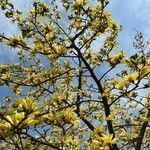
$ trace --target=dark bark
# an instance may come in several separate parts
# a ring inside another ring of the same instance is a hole
[[[139,135],[137,139],[136,150],[141,150],[143,138],[144,138],[144,133],[145,135],[146,129],[147,127],[149,122],[147,121],[145,121],[142,126],[140,130],[140,131]],[[150,118],[150,109],[149,109],[147,114],[147,118]]]

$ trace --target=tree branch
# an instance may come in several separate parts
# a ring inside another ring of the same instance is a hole
[[[93,78],[93,79],[98,87],[99,91],[101,94],[102,95],[103,95],[104,91],[103,92],[103,88],[101,84],[95,74],[93,70],[83,56],[80,50],[75,44],[76,43],[72,43],[72,47],[78,52],[79,56],[90,73]],[[102,96],[102,102],[104,107],[105,112],[105,116],[108,117],[110,114],[110,107],[108,103],[107,97],[106,96]],[[112,122],[111,120],[107,120],[108,129],[110,134],[113,134],[114,139],[115,137],[115,133],[113,127]],[[112,145],[112,146],[111,150],[119,150],[117,144],[116,144]]]
[[[139,137],[138,135],[136,147],[135,150],[141,150],[142,143],[146,129],[148,125],[149,121],[145,121],[142,126],[140,130]],[[148,112],[146,117],[149,118],[150,118],[150,109],[149,107]]]
[[[22,132],[22,134],[26,135],[28,137],[32,140],[36,142],[41,144],[46,145],[57,150],[63,150],[57,146],[54,145],[48,142],[43,141],[36,138],[25,132]]]

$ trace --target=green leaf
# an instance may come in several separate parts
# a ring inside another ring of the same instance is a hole
[[[4,82],[0,80],[0,86],[3,86],[4,84]]]

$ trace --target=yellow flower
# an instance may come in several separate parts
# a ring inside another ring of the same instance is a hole
[[[108,120],[112,121],[114,119],[114,115],[112,114],[110,115],[105,119]]]
[[[119,82],[121,83],[117,83],[115,86],[116,88],[120,90],[124,89],[125,86],[124,86],[123,82]]]
[[[63,116],[65,118],[65,122],[66,121],[73,124],[78,123],[79,120],[76,115],[73,109],[71,108],[70,108],[66,109],[66,110],[62,112]]]
[[[111,143],[111,145],[116,143],[116,139],[112,137],[114,136],[113,135],[107,134],[103,134],[103,138],[102,136],[101,138],[103,141],[105,145],[110,145]]]
[[[10,129],[11,127],[11,125],[7,122],[3,123],[0,123],[0,130],[5,130],[5,131]]]
[[[1,79],[3,79],[6,80],[4,79],[9,80],[11,76],[11,74],[7,72],[4,74],[2,74]]]
[[[92,140],[92,145],[91,145],[92,150],[104,150],[104,147],[102,147],[102,142],[96,139],[94,139]],[[100,149],[101,148],[101,149]],[[103,148],[103,149],[102,149]]]
[[[53,43],[52,46],[55,53],[56,51],[56,54],[58,54],[62,55],[66,53],[66,47],[63,45],[58,45],[57,43]]]
[[[18,36],[16,35],[14,36],[7,41],[6,40],[6,44],[14,48],[16,48],[20,47],[20,46],[25,44],[25,41],[22,36]]]
[[[138,77],[138,73],[136,72],[129,74],[124,77],[126,81],[132,82],[136,80]]]
[[[120,63],[120,61],[124,58],[124,54],[125,53],[121,52],[115,55],[110,57],[109,60],[111,66],[118,65],[116,64]]]
[[[15,16],[14,16],[17,21],[21,21],[22,16],[20,15],[22,14],[16,13],[15,12]]]
[[[36,118],[35,120],[35,115],[29,115],[29,117],[23,122],[23,126],[32,126],[38,123],[39,122]]]
[[[15,111],[14,111],[12,115],[8,115],[5,117],[7,120],[9,124],[13,124],[13,125],[17,126],[18,124],[25,116],[24,112],[19,113]]]
[[[81,6],[85,5],[88,1],[89,0],[75,0],[74,5],[74,7]]]
[[[52,113],[48,113],[50,114],[46,114],[42,116],[42,120],[46,121],[50,121],[53,122],[56,118],[56,116]]]
[[[37,104],[33,101],[32,97],[27,97],[24,99],[18,99],[17,101],[19,109],[20,107],[23,111],[27,112],[30,111],[28,112],[32,112],[35,113],[33,114],[38,113],[38,108]]]
[[[129,85],[131,83],[126,81],[126,82],[123,80],[121,80],[117,78],[116,78],[111,81],[109,82],[114,86],[116,86],[114,87],[120,90],[124,89],[126,86],[126,89]]]
[[[150,67],[144,67],[141,71],[141,75],[142,77],[148,74],[150,74]]]
[[[99,135],[104,131],[104,127],[102,126],[97,126],[96,128],[95,126],[94,133],[98,135]]]

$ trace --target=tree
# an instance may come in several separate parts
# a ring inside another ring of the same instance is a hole
[[[39,2],[35,2],[26,16],[18,10],[7,0],[0,0],[0,6],[5,15],[11,22],[15,23],[20,31],[20,33],[11,37],[7,37],[4,32],[0,34],[0,41],[13,49],[16,49],[19,60],[14,64],[4,64],[0,65],[0,86],[7,86],[15,93],[15,97],[11,96],[7,96],[0,109],[0,148],[5,150],[8,149],[16,149],[20,150],[31,149],[35,149],[82,150],[86,149],[95,150],[107,150],[105,149],[116,150],[123,149],[148,150],[150,146],[149,140],[150,136],[150,126],[149,122],[150,114],[150,94],[148,94],[150,83],[148,79],[150,73],[148,48],[149,44],[143,37],[143,33],[137,32],[135,38],[134,47],[137,49],[134,54],[130,56],[126,56],[124,51],[119,48],[117,40],[118,34],[121,30],[120,26],[112,17],[110,13],[107,9],[108,0],[96,0],[92,1],[84,0],[69,1],[65,0],[50,0],[49,3]]]

